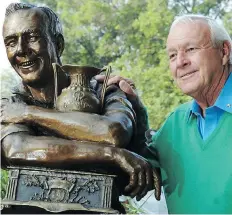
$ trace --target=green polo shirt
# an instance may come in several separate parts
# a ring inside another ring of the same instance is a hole
[[[228,213],[232,214],[232,114],[228,112],[224,112],[218,123],[217,127],[207,139],[203,140],[200,135],[197,125],[196,116],[189,117],[191,103],[187,103],[182,105],[174,112],[170,115],[162,127],[153,138],[153,140],[148,147],[154,155],[147,159],[154,165],[158,165],[154,159],[155,155],[157,157],[161,168],[162,179],[166,200],[169,213],[177,213],[206,214],[211,213],[224,214]]]

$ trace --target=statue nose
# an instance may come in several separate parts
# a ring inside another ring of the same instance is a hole
[[[30,50],[29,52],[28,44],[20,37],[18,41],[16,53],[18,56],[24,56],[28,54],[29,54]]]

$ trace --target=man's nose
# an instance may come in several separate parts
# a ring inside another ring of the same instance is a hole
[[[182,51],[180,52],[178,52],[177,57],[177,62],[176,60],[177,68],[182,68],[190,64],[190,60],[188,58],[186,53]]]

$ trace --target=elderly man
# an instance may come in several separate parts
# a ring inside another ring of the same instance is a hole
[[[18,89],[11,98],[11,103],[7,100],[2,100],[2,134],[1,138],[2,160],[3,164],[52,167],[77,169],[77,166],[83,165],[105,164],[101,166],[112,166],[119,167],[129,175],[130,179],[129,183],[125,188],[125,192],[132,197],[137,196],[140,200],[153,185],[152,172],[150,166],[143,158],[124,149],[109,146],[109,144],[120,146],[129,143],[132,137],[135,124],[133,121],[135,116],[132,108],[125,95],[120,89],[115,86],[110,87],[106,94],[106,101],[104,105],[103,115],[78,112],[62,113],[53,109],[54,93],[54,75],[52,65],[53,62],[61,64],[60,58],[64,48],[64,41],[62,33],[62,29],[58,18],[54,12],[48,8],[19,3],[9,5],[6,11],[6,15],[3,28],[3,33],[4,41],[8,58],[12,66],[21,78],[23,84],[22,89]],[[69,86],[70,82],[69,77],[66,73],[58,73],[58,93],[60,94],[63,89]],[[157,189],[159,186],[158,177],[156,183]],[[159,188],[156,197],[159,198]],[[98,88],[97,83],[93,87]]]
[[[167,41],[167,51],[169,58],[169,62],[171,73],[177,85],[183,93],[192,97],[193,101],[182,105],[172,112],[158,132],[152,138],[152,140],[148,147],[151,153],[145,155],[153,165],[161,167],[162,179],[169,213],[188,213],[197,214],[216,213],[221,214],[232,213],[232,170],[231,166],[232,162],[232,77],[231,73],[232,69],[231,65],[232,61],[231,38],[223,27],[217,24],[215,20],[199,15],[186,15],[176,19],[171,26]],[[119,83],[128,94],[134,94],[128,84],[128,80],[118,77],[113,77],[108,84]],[[138,99],[134,97],[135,102]]]

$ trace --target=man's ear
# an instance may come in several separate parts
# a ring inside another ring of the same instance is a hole
[[[56,46],[58,54],[58,57],[61,57],[62,54],[64,49],[64,39],[63,35],[59,34],[56,36]]]
[[[223,42],[222,53],[222,60],[223,66],[227,64],[230,58],[231,49],[231,45],[229,41],[225,41]]]

